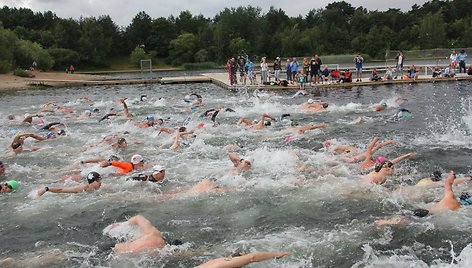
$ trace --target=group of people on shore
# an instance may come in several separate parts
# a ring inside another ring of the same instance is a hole
[[[286,86],[290,84],[296,84],[303,90],[306,84],[313,85],[319,84],[344,83],[353,82],[352,76],[353,74],[349,68],[340,71],[337,63],[334,68],[330,69],[328,65],[323,65],[321,58],[315,54],[309,59],[305,56],[302,62],[299,62],[297,57],[287,58],[285,65],[282,62],[280,57],[276,57],[272,65],[273,72],[270,71],[268,62],[266,57],[262,57],[260,64],[260,71],[261,77],[260,84],[265,85],[279,85]],[[230,85],[246,85],[247,79],[249,79],[249,84],[253,85],[257,84],[255,67],[248,55],[229,59],[227,63]],[[395,66],[385,66],[385,72],[382,76],[375,67],[371,72],[371,76],[368,81],[385,81],[397,79],[408,79],[417,80],[419,73],[419,69],[413,65],[408,66],[405,73],[404,63],[405,59],[403,51],[399,51],[395,58]],[[438,77],[454,77],[456,73],[455,70],[459,65],[459,73],[466,73],[472,76],[472,64],[466,70],[467,53],[462,49],[458,55],[454,49],[449,57],[450,63],[446,68],[442,69],[438,66],[431,68],[433,78]],[[364,59],[359,52],[353,59],[356,82],[363,82],[363,67]],[[280,78],[283,70],[286,74],[285,79]],[[270,81],[272,76],[275,81]]]

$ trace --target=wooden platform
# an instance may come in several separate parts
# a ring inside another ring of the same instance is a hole
[[[196,83],[207,83],[212,82],[212,79],[209,77],[201,75],[202,76],[194,76],[174,77],[163,77],[160,79],[160,83],[163,84],[177,84]]]
[[[51,87],[66,86],[91,86],[114,85],[121,85],[142,84],[152,84],[159,83],[159,79],[140,79],[118,80],[67,80],[45,79],[32,79],[28,81],[28,85],[35,86],[47,86]]]
[[[363,78],[361,82],[339,83],[324,83],[316,84],[316,87],[321,88],[347,88],[361,86],[386,85],[394,84],[427,83],[438,82],[451,81],[468,80],[472,80],[472,76],[462,73],[460,74],[456,74],[456,77],[452,78],[434,78],[429,75],[419,75],[417,80],[409,79],[397,79],[385,81],[376,81],[378,82],[371,81],[367,78]],[[276,85],[264,85],[259,83],[255,85],[243,84],[234,85],[230,85],[228,75],[227,73],[211,73],[207,74],[202,75],[211,78],[212,83],[224,88],[229,89],[235,89],[243,87],[262,89],[272,89],[299,90],[299,86],[296,84],[292,85],[288,85],[287,87]],[[315,86],[308,83],[304,86],[309,87]]]

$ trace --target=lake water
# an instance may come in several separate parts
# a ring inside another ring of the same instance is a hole
[[[45,122],[65,121],[68,135],[54,140],[37,143],[27,140],[25,147],[40,146],[42,150],[0,159],[7,166],[7,177],[21,182],[19,192],[0,195],[0,260],[11,256],[18,267],[192,267],[213,258],[226,256],[235,251],[290,251],[292,255],[278,260],[256,263],[250,267],[468,267],[472,262],[472,208],[465,207],[457,211],[420,219],[411,219],[408,224],[395,226],[375,226],[375,220],[403,213],[441,199],[443,188],[419,188],[412,185],[437,169],[445,173],[452,169],[459,175],[471,173],[472,133],[472,84],[468,81],[395,85],[321,90],[319,98],[330,103],[328,111],[313,115],[301,113],[298,107],[310,97],[293,97],[294,91],[255,91],[245,88],[228,91],[211,84],[165,85],[130,85],[27,90],[0,93],[0,145],[5,148],[17,132],[40,132],[36,118],[30,127],[5,119],[10,113],[20,117],[26,113],[34,113],[41,104],[52,101],[62,104],[79,114],[88,109],[99,108],[100,113],[85,120],[48,113],[44,118]],[[395,166],[395,172],[384,185],[366,185],[351,179],[352,175],[361,174],[359,170],[324,150],[323,142],[330,139],[340,144],[355,144],[364,149],[374,136],[397,141],[396,145],[383,148],[376,154],[391,158],[413,151],[419,156]],[[144,215],[169,239],[181,239],[186,243],[176,248],[167,247],[157,256],[117,256],[102,248],[103,244],[115,241],[103,235],[102,230],[113,222],[122,221],[138,213]],[[73,162],[96,156],[117,155],[126,161],[137,152],[149,162],[165,165],[168,181],[162,185],[129,181],[93,164],[69,167]],[[126,96],[136,121],[142,121],[149,113],[166,119],[165,127],[178,127],[184,123],[191,129],[204,122],[205,127],[198,131],[188,147],[174,152],[167,149],[171,142],[170,136],[155,129],[141,129],[119,118],[97,122],[110,108],[121,111],[122,107],[116,100]],[[254,131],[235,125],[240,117],[257,119],[264,112],[276,117],[288,112],[301,125],[328,123],[328,128],[309,132],[290,142],[284,140],[286,123],[277,122],[262,131]],[[100,190],[91,193],[71,194],[47,193],[38,199],[34,191],[44,186],[74,186],[74,181],[61,182],[62,169],[70,169],[85,174],[95,169],[105,176]],[[162,198],[164,193],[176,189],[188,189],[203,178],[213,178],[220,187],[232,190],[223,194],[207,193],[196,196],[182,193],[169,198]],[[242,175],[232,175],[229,171],[231,163],[223,147],[230,144],[239,145],[238,155],[254,157],[253,169]],[[108,134],[122,135],[124,131],[130,147],[117,152],[105,147],[92,147]],[[232,108],[236,112],[221,112],[216,119],[221,124],[214,128],[210,119],[198,117],[204,110],[217,107]],[[202,95],[206,107],[191,111],[183,96],[194,92]],[[392,116],[400,107],[412,110],[412,117],[392,121]],[[372,112],[372,105],[383,99],[389,104],[383,112]],[[455,192],[472,191],[472,184],[454,187]],[[349,124],[359,116],[366,122],[360,125]],[[143,94],[148,96],[147,102],[132,102]],[[76,100],[85,95],[94,102],[81,102]],[[397,102],[398,96],[409,100],[402,103]]]

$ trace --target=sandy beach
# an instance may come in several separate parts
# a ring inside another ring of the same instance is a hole
[[[32,73],[36,76],[33,78],[28,78],[16,76],[12,73],[4,74],[0,74],[0,91],[21,89],[32,88],[29,84],[32,80],[45,79],[57,80],[62,81],[60,80],[67,81],[65,80],[76,81],[91,80],[95,81],[104,79],[107,76],[100,75],[78,74],[72,74],[60,72],[47,72],[33,71]]]

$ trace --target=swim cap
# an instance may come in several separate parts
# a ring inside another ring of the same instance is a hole
[[[178,131],[181,132],[185,132],[187,130],[186,127],[183,126],[179,128]]]
[[[382,156],[378,156],[375,162],[376,163],[384,162],[388,160],[386,158]]]
[[[416,209],[413,211],[414,215],[415,216],[420,217],[424,217],[428,215],[429,213],[429,211],[425,209]]]
[[[37,123],[39,125],[41,125],[45,123],[43,119],[39,119]]]
[[[14,180],[11,180],[6,182],[12,189],[12,191],[14,191],[18,189],[18,182]]]
[[[99,173],[93,171],[89,173],[88,172],[87,179],[88,183],[90,184],[96,181],[101,179],[101,177]]]
[[[332,142],[328,140],[323,143],[323,147],[326,148],[330,147],[332,144]]]
[[[328,103],[324,103],[323,102],[322,107],[326,109],[329,105]]]
[[[166,170],[165,167],[159,165],[155,165],[153,168],[153,174],[161,171],[165,171]]]
[[[386,107],[387,107],[387,104],[383,99],[380,103],[381,106]]]
[[[120,159],[118,156],[114,155],[110,155],[109,159],[107,160],[112,161],[119,161]]]
[[[85,110],[83,114],[87,116],[91,116],[91,113],[93,113],[89,110]]]
[[[308,99],[307,103],[311,104],[314,103],[314,100],[310,98],[311,99]]]
[[[12,149],[16,149],[20,147],[22,144],[19,142],[13,142],[11,145]]]
[[[442,174],[441,171],[434,171],[432,174],[431,180],[432,179],[434,181],[440,181],[441,179]]]
[[[143,157],[141,155],[137,154],[135,156],[134,154],[131,158],[131,163],[134,165],[139,164],[139,163],[144,161]]]
[[[291,121],[291,126],[294,127],[294,126],[298,126],[298,122],[294,120]]]
[[[65,135],[66,134],[65,130],[61,130],[56,134],[61,135]]]
[[[57,134],[55,132],[51,131],[52,132],[48,132],[47,135],[47,139],[49,139],[55,134]]]
[[[198,128],[202,128],[206,125],[204,123],[200,123],[197,125]]]
[[[271,126],[271,122],[269,121],[265,121],[264,124],[266,126]]]
[[[100,111],[99,110],[98,108],[97,108],[95,108],[91,111],[95,113]]]
[[[147,95],[141,95],[140,100],[142,101],[146,101],[147,99]]]
[[[154,121],[154,115],[147,115],[146,118],[147,121]]]

